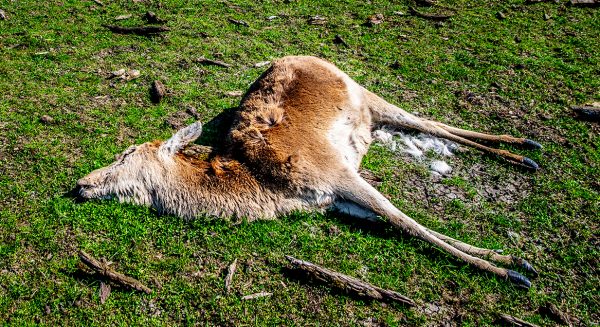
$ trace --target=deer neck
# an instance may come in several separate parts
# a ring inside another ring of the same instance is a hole
[[[220,157],[203,160],[181,155],[175,158],[174,166],[165,170],[164,180],[158,183],[152,204],[159,212],[176,215],[190,219],[204,214],[225,217],[244,218],[251,220],[262,218],[273,218],[283,210],[289,208],[291,202],[279,192],[275,192],[255,178],[249,170],[237,161]]]

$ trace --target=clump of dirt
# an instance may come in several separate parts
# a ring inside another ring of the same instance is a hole
[[[166,118],[165,120],[166,124],[170,126],[172,128],[178,130],[186,126],[187,126],[187,121],[194,118],[191,114],[185,111],[178,111],[174,113],[173,113]]]
[[[439,300],[423,304],[415,307],[415,311],[427,317],[427,322],[426,326],[446,326],[450,327],[457,326],[462,326],[463,317],[467,315],[468,309],[464,308],[469,301],[469,295],[466,290],[458,290],[455,283],[451,282],[441,289],[442,293]]]
[[[401,189],[401,197],[405,199],[410,203],[415,203],[431,212],[438,213],[448,207],[454,201],[458,200],[468,207],[476,208],[485,203],[502,203],[510,207],[527,197],[532,186],[532,177],[527,174],[512,173],[479,163],[472,165],[466,165],[458,155],[448,159],[453,167],[453,171],[449,178],[432,173],[428,174],[415,170],[404,171],[403,176],[398,178],[406,186]],[[405,160],[414,160],[408,158]]]

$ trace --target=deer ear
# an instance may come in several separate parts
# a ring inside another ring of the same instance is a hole
[[[196,122],[178,131],[169,139],[162,144],[159,149],[159,154],[169,157],[173,156],[175,154],[184,147],[190,143],[194,141],[201,135],[202,131],[202,126],[201,122]]]

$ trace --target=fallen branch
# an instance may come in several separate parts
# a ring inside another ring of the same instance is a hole
[[[565,313],[560,310],[557,306],[552,303],[548,303],[542,307],[538,310],[542,315],[547,317],[554,321],[564,325],[572,326],[571,320],[575,320]]]
[[[125,27],[113,25],[101,25],[115,33],[126,34],[147,35],[151,35],[160,33],[165,32],[171,30],[167,27],[163,26],[147,26]]]
[[[527,322],[513,316],[512,316],[505,314],[500,314],[500,320],[505,323],[509,324],[513,326],[524,327],[538,327],[537,325]]]
[[[409,7],[409,9],[410,13],[418,17],[419,17],[432,20],[441,21],[446,20],[454,16],[456,14],[451,13],[447,14],[433,14],[425,13],[417,11],[414,7]]]
[[[336,44],[342,44],[347,47],[349,47],[348,43],[338,34],[336,34],[333,40],[333,43]]]
[[[393,291],[380,288],[343,274],[327,269],[306,261],[299,260],[290,256],[285,256],[296,268],[306,272],[318,280],[327,283],[332,286],[342,290],[362,296],[381,301],[386,301],[391,300],[403,303],[413,307],[416,303],[411,299],[403,295]]]
[[[231,67],[231,65],[221,61],[208,59],[206,58],[201,57],[195,60],[195,61],[201,64],[208,65],[213,65],[222,67],[227,68]]]
[[[228,18],[228,21],[236,25],[241,26],[249,27],[249,24],[246,22],[242,20],[237,20],[230,18]]]
[[[578,6],[576,5],[583,6],[596,6],[600,4],[600,1],[596,0],[571,0],[570,3],[571,5]]]
[[[258,292],[260,293],[256,293],[248,295],[247,295],[241,298],[241,300],[249,300],[258,298],[263,297],[272,296],[272,293],[268,292]]]
[[[592,106],[586,105],[584,106],[572,106],[571,109],[581,118],[587,119],[590,120],[600,121],[600,106]]]
[[[237,259],[235,259],[232,264],[228,267],[228,272],[225,279],[225,288],[227,293],[231,292],[230,291],[231,285],[236,268],[237,264]]]
[[[152,293],[152,290],[144,285],[139,281],[131,277],[126,276],[120,273],[116,272],[107,265],[99,261],[83,251],[81,249],[78,254],[82,262],[84,263],[94,271],[102,276],[120,284],[148,294]]]

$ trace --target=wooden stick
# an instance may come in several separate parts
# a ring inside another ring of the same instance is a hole
[[[308,273],[317,279],[339,289],[362,296],[381,301],[386,301],[391,300],[403,303],[413,307],[416,303],[411,299],[403,295],[393,291],[380,288],[343,274],[327,269],[306,261],[299,260],[290,256],[285,256],[296,268]]]
[[[201,64],[208,65],[213,65],[222,67],[227,68],[231,67],[231,65],[221,61],[208,59],[206,58],[201,57],[195,60],[195,61]]]
[[[524,327],[538,327],[537,325],[527,322],[513,316],[512,316],[505,314],[500,314],[500,319],[503,323],[504,322],[513,326]]]
[[[596,6],[600,4],[600,1],[596,0],[571,0],[570,3],[572,5],[591,6]]]
[[[115,33],[125,34],[148,35],[157,34],[171,30],[167,27],[163,26],[147,26],[125,27],[113,25],[101,25]]]
[[[248,295],[247,295],[241,298],[241,300],[250,300],[262,297],[272,296],[272,293],[268,292],[258,292],[260,293],[256,293]]]
[[[227,293],[229,293],[231,288],[231,284],[233,279],[233,276],[235,272],[237,264],[237,259],[235,259],[232,264],[228,267],[228,272],[225,279],[225,288]]]
[[[144,292],[148,294],[152,293],[152,290],[144,285],[139,281],[131,277],[126,276],[120,273],[116,272],[104,263],[101,262],[91,256],[82,250],[80,250],[78,254],[82,262],[92,269],[97,273],[104,277],[116,282],[122,285],[127,286],[136,290]]]
[[[247,27],[249,27],[249,24],[246,22],[242,20],[237,20],[230,18],[228,18],[228,21],[236,25],[241,25]]]
[[[590,120],[600,121],[600,107],[592,106],[584,105],[586,106],[572,106],[571,108],[579,117]]]
[[[414,7],[409,6],[409,11],[414,15],[418,17],[419,17],[432,20],[440,21],[448,19],[454,16],[454,14],[433,14],[425,13],[417,11]]]

